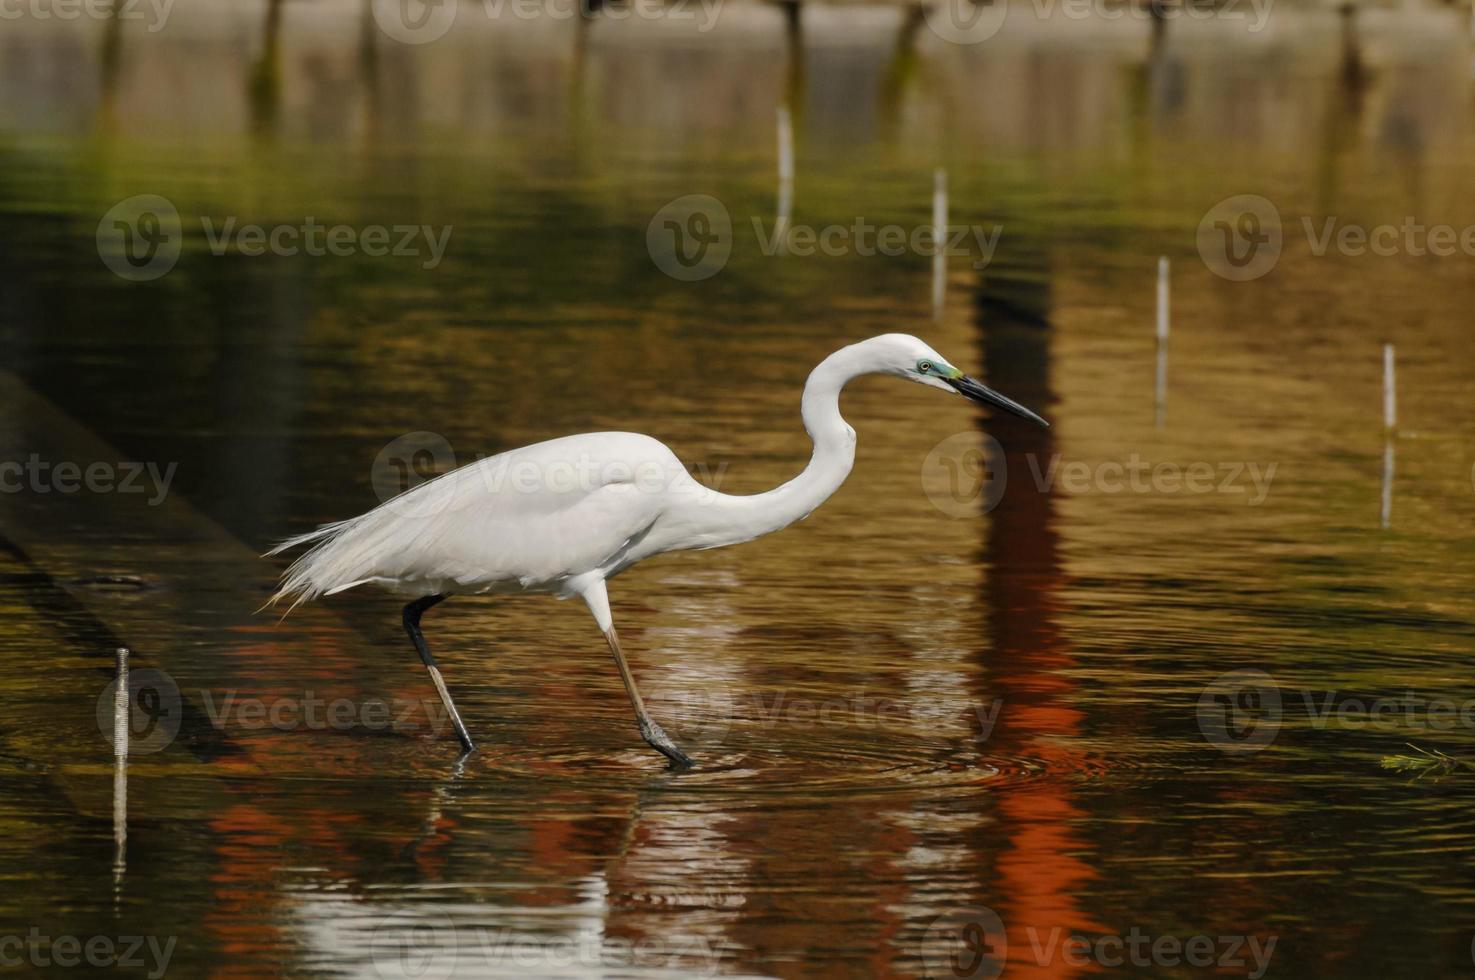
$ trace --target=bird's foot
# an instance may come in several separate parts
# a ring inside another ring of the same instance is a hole
[[[694,763],[692,759],[683,753],[657,723],[652,720],[640,722],[640,731],[643,738],[647,743],[668,758],[671,763],[671,768],[681,769],[693,767]]]
[[[455,734],[462,750],[462,758],[476,751],[477,747],[460,719],[458,715],[454,719]]]

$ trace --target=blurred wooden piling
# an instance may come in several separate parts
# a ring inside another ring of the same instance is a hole
[[[932,219],[934,248],[932,286],[932,306],[934,319],[940,319],[943,311],[946,277],[946,256],[948,216],[948,187],[946,169],[939,168],[935,170]]]
[[[1169,259],[1165,256],[1160,256],[1158,263],[1157,286],[1156,337],[1155,394],[1155,425],[1161,427],[1165,424],[1166,400],[1167,357],[1170,326],[1170,296],[1169,292],[1170,272]]]
[[[1395,463],[1394,437],[1397,424],[1396,397],[1395,354],[1393,344],[1385,344],[1383,350],[1383,375],[1385,436],[1380,517],[1380,526],[1385,529],[1390,526],[1392,497]]]
[[[114,843],[113,875],[116,902],[126,871],[127,815],[127,769],[129,745],[130,705],[129,674],[129,649],[124,645],[115,650],[116,668],[114,699],[113,742],[114,767],[113,784],[113,821]]]
[[[778,235],[786,234],[788,225],[791,219],[795,165],[791,114],[787,106],[779,106],[776,119],[779,186],[777,200],[776,231]]]
[[[115,652],[116,666],[116,686],[114,696],[113,753],[115,758],[126,758],[128,754],[129,724],[129,712],[128,665],[129,651],[127,647],[118,647]]]
[[[1159,345],[1167,344],[1169,333],[1169,319],[1170,315],[1169,306],[1169,259],[1165,256],[1158,258],[1156,335]]]
[[[1385,343],[1383,350],[1384,425],[1387,430],[1394,430],[1397,425],[1396,400],[1395,355],[1394,345]]]

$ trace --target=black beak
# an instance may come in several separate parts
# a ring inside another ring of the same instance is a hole
[[[964,396],[976,402],[1003,410],[1048,428],[1050,424],[1037,414],[1009,398],[992,390],[972,377],[963,376],[958,378],[942,379]]]

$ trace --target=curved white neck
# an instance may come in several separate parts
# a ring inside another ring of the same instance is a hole
[[[852,346],[828,356],[809,375],[802,397],[802,421],[813,442],[813,454],[803,473],[771,491],[747,496],[713,493],[703,501],[700,517],[695,515],[700,549],[738,543],[776,531],[808,516],[840,487],[852,469],[855,453],[856,435],[839,412],[839,394],[849,380],[872,369]]]

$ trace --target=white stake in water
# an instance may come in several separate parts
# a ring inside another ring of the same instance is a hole
[[[117,685],[115,690],[114,707],[113,753],[115,758],[126,758],[128,754],[129,718],[128,662],[129,652],[128,647],[118,647],[116,651],[116,659]]]
[[[778,172],[779,182],[776,221],[776,235],[785,235],[791,216],[795,169],[792,124],[790,112],[786,106],[780,106],[777,111],[776,125],[777,129]]]
[[[1470,11],[1469,32],[1471,41],[1475,43],[1475,0],[1472,0]],[[1472,53],[1471,60],[1471,67],[1472,75],[1475,75],[1475,53]]]
[[[1390,527],[1395,458],[1394,435],[1397,423],[1396,408],[1395,352],[1393,344],[1385,344],[1383,351],[1384,370],[1383,374],[1385,439],[1380,519],[1381,527],[1386,528]]]
[[[1169,335],[1169,259],[1164,255],[1158,261],[1156,334],[1159,344],[1166,345]]]
[[[932,218],[934,250],[933,262],[932,301],[934,319],[940,319],[943,311],[946,275],[946,254],[948,215],[948,196],[947,175],[945,169],[939,168],[935,171]]]
[[[121,885],[126,868],[127,813],[127,763],[129,747],[129,722],[130,702],[128,668],[129,651],[127,647],[120,647],[115,650],[117,672],[114,705],[113,751],[115,762],[113,793],[113,814],[115,850],[113,867],[115,888]]]
[[[1164,256],[1159,258],[1157,284],[1157,308],[1156,331],[1157,349],[1155,383],[1155,422],[1158,427],[1164,426],[1165,421],[1166,399],[1167,357],[1170,322],[1169,297],[1169,259]]]
[[[1381,527],[1385,529],[1390,526],[1392,497],[1395,463],[1395,450],[1391,430],[1385,439],[1383,466],[1383,475],[1381,499],[1380,520]]]
[[[1395,350],[1393,344],[1385,344],[1383,350],[1384,370],[1383,374],[1384,386],[1384,412],[1385,428],[1389,430],[1395,429],[1397,424],[1396,412]]]

